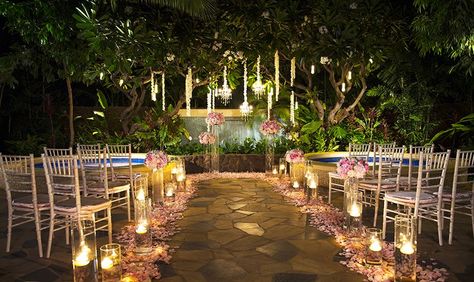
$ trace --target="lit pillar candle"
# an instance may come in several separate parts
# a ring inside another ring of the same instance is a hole
[[[90,256],[90,250],[87,246],[83,245],[81,248],[81,251],[77,255],[74,260],[74,265],[77,266],[82,267],[88,265],[90,261],[89,254]]]
[[[366,262],[367,264],[378,265],[382,263],[382,249],[383,247],[381,237],[382,239],[382,233],[380,229],[376,228],[367,228],[366,232],[368,236],[368,247],[366,251]]]
[[[407,241],[403,243],[401,249],[400,247],[400,251],[402,254],[409,255],[413,254],[415,252],[414,247],[412,243],[408,241]]]
[[[361,210],[358,204],[357,203],[353,203],[351,206],[349,214],[351,215],[349,216],[356,217],[360,217],[361,215]]]
[[[122,277],[121,258],[121,246],[118,244],[111,243],[113,244],[107,244],[100,247],[101,259],[102,279],[103,282],[113,282],[120,281]]]
[[[145,194],[143,189],[140,189],[137,194],[137,200],[142,201],[146,200],[145,199]]]
[[[138,225],[136,229],[136,233],[139,234],[146,234],[148,230],[147,225],[146,223],[142,223]]]
[[[317,184],[314,178],[312,178],[311,180],[310,178],[309,184],[309,188],[311,189],[315,189],[317,188]]]
[[[294,181],[292,186],[294,187],[292,188],[299,188],[300,186],[298,181]]]

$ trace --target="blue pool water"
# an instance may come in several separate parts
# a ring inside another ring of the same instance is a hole
[[[326,163],[332,163],[336,164],[342,157],[314,157],[309,159],[312,159],[310,160],[318,161]],[[408,165],[409,163],[409,159],[404,159],[402,164],[404,165]],[[418,160],[412,160],[413,166],[418,166]],[[373,157],[369,157],[368,160],[369,163],[373,163]],[[375,159],[378,160],[378,159],[379,158]]]
[[[113,158],[113,166],[116,167],[120,167],[127,166],[128,164],[128,158]],[[144,163],[144,158],[132,158],[131,161],[132,161],[132,165],[143,165]],[[35,168],[43,168],[43,163],[37,163],[36,165],[35,163]],[[110,160],[107,160],[107,163],[110,163]]]

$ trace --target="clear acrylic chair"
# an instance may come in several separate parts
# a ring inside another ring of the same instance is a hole
[[[374,165],[377,167],[376,174],[373,178],[365,179],[359,182],[359,190],[363,191],[364,195],[363,199],[365,205],[374,207],[374,214],[373,225],[375,228],[377,221],[380,201],[385,193],[391,191],[399,191],[399,183],[401,172],[405,147],[385,147],[379,146]]]
[[[419,158],[419,162],[417,184],[416,191],[405,191],[389,192],[385,193],[384,201],[383,224],[383,235],[385,238],[387,220],[393,221],[396,214],[408,214],[412,215],[418,219],[418,223],[419,233],[421,229],[422,218],[436,222],[438,227],[438,235],[439,245],[442,246],[443,242],[442,236],[443,220],[442,212],[443,194],[443,187],[450,154],[450,149],[446,152],[426,154],[420,151]]]
[[[455,214],[467,215],[471,217],[471,221],[474,238],[474,157],[474,150],[466,151],[457,150],[456,155],[455,165],[452,186],[450,190],[443,191],[443,212],[448,215],[444,217],[449,221],[449,237],[448,244],[452,244]]]
[[[92,195],[111,200],[113,209],[120,207],[126,207],[129,222],[131,220],[130,201],[130,193],[131,183],[129,179],[123,180],[117,180],[114,178],[111,168],[113,164],[107,161],[107,148],[100,150],[93,149],[89,150],[79,150],[81,172],[83,180],[83,184],[85,187],[86,195]],[[97,164],[95,173],[91,179],[89,171],[86,164],[90,164],[89,159],[83,159],[83,156],[92,156],[98,160],[93,164]]]
[[[81,196],[79,185],[78,157],[76,155],[70,156],[48,156],[42,154],[43,163],[49,195],[49,202],[54,204],[50,205],[50,213],[49,232],[47,252],[47,257],[50,257],[54,232],[64,229],[66,230],[66,243],[69,244],[69,234],[68,230],[72,221],[85,217],[92,218],[97,230],[103,230],[108,232],[108,239],[110,244],[112,240],[111,201],[107,199],[88,196]],[[96,214],[104,212],[106,217],[96,217]]]
[[[8,216],[6,252],[10,252],[12,232],[12,228],[32,222],[34,222],[38,247],[38,251],[39,257],[43,257],[42,240],[41,234],[42,224],[49,219],[42,216],[42,212],[47,214],[50,208],[49,199],[48,194],[38,194],[36,185],[34,157],[32,154],[28,156],[0,155],[0,166],[6,190],[7,206]]]
[[[344,179],[337,174],[337,172],[329,172],[328,175],[329,180],[328,187],[328,202],[331,203],[333,193],[344,193]],[[361,159],[368,161],[371,150],[371,143],[365,144],[359,144],[349,143],[349,152],[348,156],[351,157]]]

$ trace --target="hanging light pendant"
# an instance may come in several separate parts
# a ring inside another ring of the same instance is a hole
[[[264,86],[261,80],[260,73],[260,54],[257,59],[257,66],[256,81],[253,83],[252,88],[253,91],[256,96],[257,99],[260,99],[261,94],[265,93],[264,92]]]
[[[253,109],[254,108],[250,105],[249,104],[247,100],[247,69],[246,60],[244,63],[243,87],[243,91],[244,101],[240,106],[240,110],[241,114],[244,119],[247,119],[248,117],[251,113]]]
[[[230,101],[232,97],[232,91],[228,85],[227,78],[227,66],[224,66],[223,79],[223,85],[221,89],[219,89],[219,91],[218,95],[221,99],[224,105],[227,105]]]
[[[191,116],[191,103],[193,82],[192,79],[192,70],[189,66],[185,81],[185,88],[186,106],[186,110],[187,116]]]

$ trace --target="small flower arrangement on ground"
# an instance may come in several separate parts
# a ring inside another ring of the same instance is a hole
[[[286,161],[290,163],[301,163],[305,161],[304,154],[304,153],[302,150],[298,149],[293,149],[286,152],[285,157]]]
[[[281,127],[279,123],[277,121],[273,120],[265,120],[260,126],[260,132],[264,135],[274,135],[278,133],[281,129]]]
[[[364,178],[369,169],[369,165],[368,164],[365,160],[354,158],[341,158],[337,164],[337,172],[340,177],[345,178],[349,178],[353,177],[358,178]]]
[[[216,140],[216,136],[213,134],[209,132],[202,132],[199,136],[199,140],[200,144],[207,145],[214,144]]]
[[[225,120],[223,113],[214,112],[210,112],[207,117],[207,118],[206,122],[211,126],[220,125],[224,124]]]
[[[162,151],[158,150],[154,150],[149,152],[148,152],[145,159],[145,165],[149,168],[153,170],[162,168],[166,166],[168,162],[168,158],[166,153]]]

